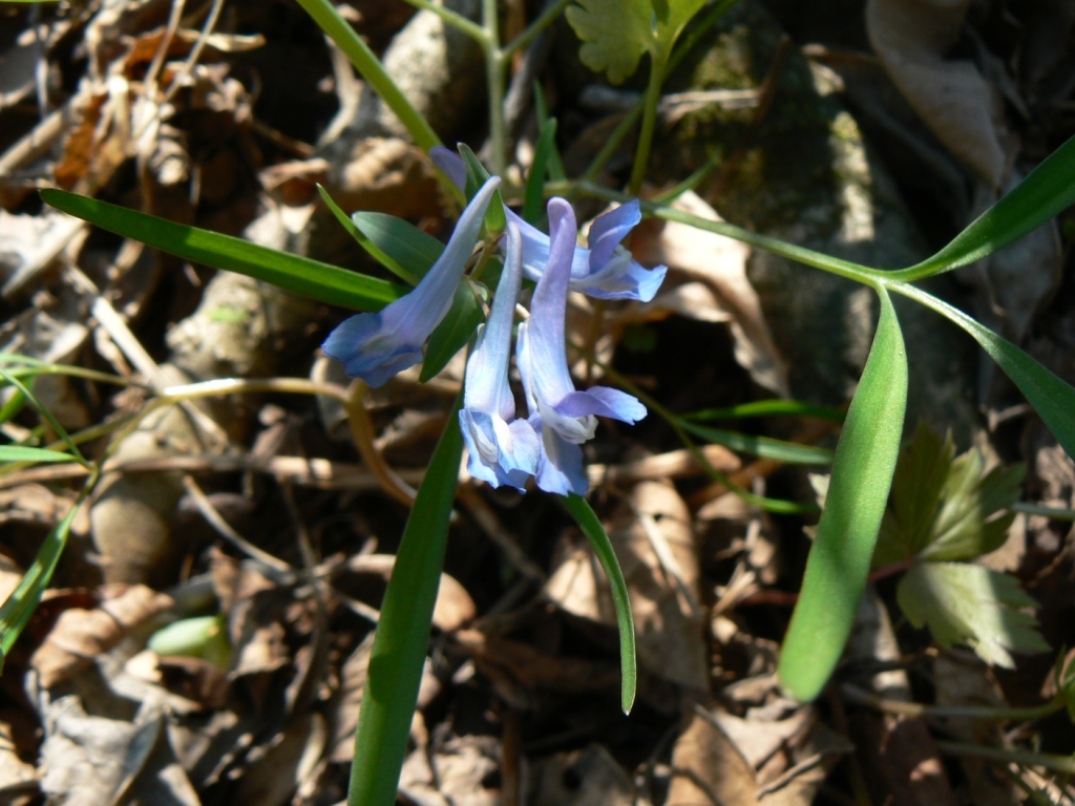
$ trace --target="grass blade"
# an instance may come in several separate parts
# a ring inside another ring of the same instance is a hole
[[[793,696],[806,702],[815,699],[834,670],[850,632],[865,583],[888,498],[900,446],[906,404],[908,373],[905,345],[892,303],[884,287],[878,289],[882,312],[862,378],[849,409],[834,460],[831,481],[813,547],[810,552],[800,596],[783,643],[778,668],[780,684]]]
[[[41,189],[40,194],[44,201],[55,208],[107,230],[142,242],[190,261],[235,272],[277,285],[287,290],[324,302],[363,311],[377,311],[410,289],[324,263],[261,246],[242,239],[176,223],[154,216],[57,189]]]
[[[80,499],[50,532],[34,560],[15,589],[0,608],[0,675],[3,670],[3,662],[34,612],[53,575],[65,547],[73,522],[84,499]]]
[[[936,254],[914,266],[891,274],[892,279],[909,282],[964,266],[998,251],[1036,228],[1075,203],[1075,136],[1073,136],[1036,167],[1018,186],[994,204]]]
[[[385,594],[369,663],[369,671],[359,717],[348,799],[349,806],[392,806],[396,801],[396,793],[429,640],[433,609],[438,589],[463,447],[456,405],[431,460],[403,534],[394,569]]]
[[[570,494],[564,501],[566,507],[587,538],[609,581],[616,614],[620,641],[621,667],[621,706],[624,713],[629,714],[634,704],[637,684],[637,668],[634,625],[627,586],[610,541],[599,519],[586,500],[575,494]]]
[[[1075,389],[1014,344],[993,332],[960,310],[915,287],[902,284],[892,284],[892,290],[904,295],[943,315],[968,333],[1012,380],[1031,404],[1069,456],[1075,457]]]
[[[833,461],[833,452],[825,448],[795,443],[768,437],[745,434],[707,426],[686,420],[680,420],[679,424],[684,431],[712,443],[722,445],[732,450],[764,458],[791,464],[816,465],[827,465]]]

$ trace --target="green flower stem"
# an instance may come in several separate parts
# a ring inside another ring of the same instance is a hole
[[[298,0],[299,3],[321,28],[347,56],[365,80],[399,119],[419,147],[426,151],[442,144],[437,134],[401,91],[375,55],[337,11],[329,0]]]
[[[493,175],[504,176],[507,168],[507,134],[504,110],[505,88],[505,76],[508,57],[500,48],[498,11],[496,0],[483,0],[483,20],[486,36],[481,40],[486,66],[487,88],[489,95],[489,117],[490,159]]]
[[[628,186],[628,193],[632,196],[638,196],[644,179],[651,151],[663,81],[667,64],[667,55],[663,49],[657,54],[651,53],[651,68],[643,105],[642,122],[634,158],[634,162]]]
[[[1054,520],[1075,521],[1075,510],[1070,509],[1049,507],[1021,502],[1017,502],[1011,506],[1012,510],[1029,515],[1042,516]]]
[[[571,0],[559,0],[550,5],[518,36],[510,43],[503,48],[502,53],[505,58],[509,58],[524,47],[539,33],[553,23],[566,7]]]
[[[1075,774],[1075,760],[1072,756],[970,744],[952,741],[937,740],[936,745],[942,753],[962,757],[977,758],[1005,764],[1016,764],[1041,767],[1070,776]]]
[[[916,718],[939,719],[960,719],[980,721],[1035,721],[1047,717],[1064,709],[1064,704],[1057,699],[1037,706],[1026,707],[976,706],[949,706],[929,705],[890,699],[853,685],[846,684],[841,687],[842,694],[852,702],[869,707],[882,712]]]

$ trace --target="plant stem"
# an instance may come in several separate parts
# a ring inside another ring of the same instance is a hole
[[[1055,700],[1037,706],[1025,707],[990,706],[948,706],[932,705],[889,699],[853,685],[846,684],[841,687],[842,692],[850,701],[887,713],[932,719],[961,719],[981,721],[1033,721],[1047,717],[1064,709],[1063,703]]]
[[[964,757],[979,758],[1006,764],[1017,764],[1040,767],[1067,775],[1075,775],[1075,758],[1064,755],[976,745],[952,741],[939,740],[935,743],[940,751],[947,754]]]
[[[321,28],[347,56],[365,80],[403,124],[417,145],[426,151],[442,143],[429,124],[404,95],[372,51],[328,0],[298,0],[299,3]]]
[[[505,71],[507,57],[500,47],[498,10],[496,0],[483,0],[483,14],[484,36],[481,41],[486,67],[486,72],[489,97],[489,122],[490,158],[492,173],[498,176],[503,176],[507,166],[507,136],[504,112],[505,82]]]
[[[658,54],[651,53],[651,69],[648,84],[644,98],[642,122],[631,175],[628,185],[628,193],[632,196],[638,196],[648,164],[656,123],[662,84],[667,64],[667,54],[661,49]]]

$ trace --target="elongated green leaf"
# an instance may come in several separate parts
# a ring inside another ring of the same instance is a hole
[[[773,399],[755,401],[725,408],[707,409],[683,415],[685,419],[693,421],[779,416],[814,417],[840,423],[844,420],[845,412],[837,408],[818,405],[796,400]]]
[[[963,266],[996,252],[1036,228],[1075,203],[1075,137],[1072,137],[1035,168],[1017,187],[994,204],[936,254],[921,263],[892,275],[894,279],[909,281],[919,279]]]
[[[69,453],[29,446],[7,445],[0,445],[0,462],[79,462],[78,458]]]
[[[484,311],[470,282],[465,280],[457,286],[450,311],[430,336],[419,379],[423,383],[438,375],[453,357],[465,346],[477,328],[485,319]]]
[[[557,125],[556,119],[552,118],[547,120],[542,124],[525,190],[522,219],[537,226],[544,213],[544,188],[549,162],[555,150],[555,136]]]
[[[81,499],[49,533],[34,560],[15,589],[0,608],[0,675],[3,670],[3,663],[37,606],[54,573],[67,541],[72,524],[82,503]]]
[[[318,184],[317,188],[322,199],[340,224],[375,260],[411,285],[415,285],[418,280],[417,276],[403,268],[373,242],[335,202],[323,186]]]
[[[353,223],[375,249],[374,256],[379,252],[402,269],[401,276],[413,285],[417,283],[429,270],[441,255],[445,247],[440,241],[406,221],[390,215],[374,212],[359,212],[352,215]]]
[[[395,803],[399,777],[417,699],[422,669],[429,642],[432,615],[442,569],[449,523],[462,455],[463,440],[458,423],[458,401],[433,456],[405,528],[390,581],[385,594],[370,659],[368,676],[359,717],[348,800],[349,806],[391,806]]]
[[[564,500],[564,504],[587,538],[609,581],[616,614],[620,641],[621,667],[621,707],[625,714],[630,714],[636,694],[637,678],[635,635],[628,589],[612,545],[598,517],[586,500],[575,494],[570,494]]]
[[[967,332],[1001,368],[1023,393],[1069,456],[1075,457],[1075,388],[1061,379],[1015,345],[991,331],[960,310],[916,287],[894,282],[890,289],[915,300],[944,316]]]
[[[70,460],[75,461],[86,467],[91,465],[82,454],[78,446],[67,431],[51,412],[21,380],[5,369],[0,369],[0,377],[13,386],[34,406],[55,432],[66,444],[70,453]]]
[[[712,443],[723,445],[733,450],[760,457],[793,464],[818,465],[827,465],[833,461],[833,452],[827,449],[815,446],[803,445],[768,437],[751,435],[715,428],[688,421],[683,419],[680,423],[683,430]]]
[[[896,314],[887,292],[879,288],[881,314],[871,350],[858,388],[851,403],[837,448],[826,500],[808,560],[800,596],[783,643],[778,668],[780,684],[793,696],[806,702],[815,699],[831,675],[849,635],[866,580],[897,461],[905,413],[908,375],[906,350]]]
[[[44,189],[39,192],[45,202],[58,209],[125,237],[129,237],[191,261],[239,273],[275,284],[290,291],[324,302],[365,311],[375,311],[407,292],[406,288],[317,261],[278,251],[237,238],[171,222],[164,219],[94,199],[55,189]]]

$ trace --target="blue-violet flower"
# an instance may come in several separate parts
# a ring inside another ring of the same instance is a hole
[[[547,265],[539,278],[532,298],[530,319],[520,326],[517,348],[517,359],[530,411],[529,421],[542,436],[542,451],[535,474],[538,486],[544,490],[564,495],[573,492],[583,496],[589,487],[582,463],[581,444],[594,435],[597,414],[632,424],[646,416],[646,408],[632,395],[607,387],[594,387],[585,391],[575,390],[567,364],[565,334],[565,317],[569,282],[576,245],[576,220],[571,206],[564,199],[554,198],[548,204],[550,233]],[[525,262],[525,235],[523,250]]]
[[[645,270],[620,243],[641,220],[640,204],[636,199],[597,217],[591,226],[588,240],[589,248],[575,246],[571,261],[569,288],[596,298],[611,299],[635,299],[647,302],[653,299],[667,272],[667,267],[662,265]],[[518,226],[523,239],[522,256],[523,272],[528,279],[536,281],[541,277],[549,260],[550,238],[507,208],[507,218]],[[460,188],[464,188],[466,175],[465,163],[459,155],[443,147],[435,147],[429,152],[433,161]]]
[[[493,177],[486,182],[464,210],[454,231],[440,257],[411,292],[389,304],[378,313],[362,313],[345,320],[329,335],[322,348],[325,354],[343,363],[348,376],[361,378],[372,387],[382,386],[396,374],[419,362],[423,356],[423,347],[429,336],[450,310],[456,288],[461,280],[465,267],[478,240],[488,206],[500,182],[499,178]]]
[[[504,269],[495,294],[487,322],[480,326],[466,367],[464,405],[459,414],[462,433],[468,450],[468,472],[495,487],[505,483],[522,491],[528,478],[536,472],[540,451],[539,438],[532,424],[527,419],[516,419],[516,408],[508,377],[514,311],[521,284],[521,239],[517,227],[509,223],[507,227]]]

